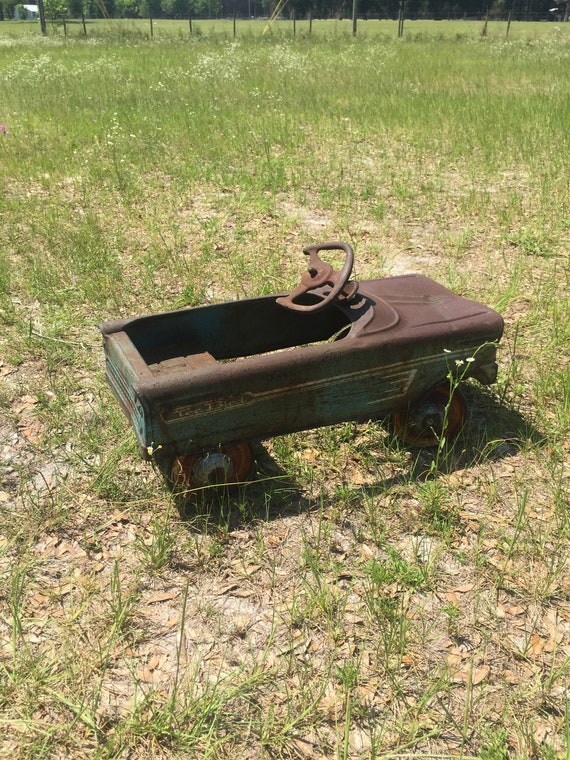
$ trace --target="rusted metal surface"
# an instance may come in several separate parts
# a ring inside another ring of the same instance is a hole
[[[175,458],[172,463],[166,461],[165,474],[171,484],[193,489],[209,485],[239,483],[246,480],[251,469],[253,456],[250,444],[246,442],[218,446],[215,450],[201,450]]]
[[[358,287],[357,283],[353,282],[347,287],[354,261],[353,251],[348,244],[340,242],[332,242],[323,244],[306,247],[303,252],[309,257],[309,266],[302,276],[301,281],[297,288],[288,295],[279,297],[275,300],[278,304],[287,308],[305,313],[319,311],[325,308],[337,298],[347,300],[352,299],[356,294]],[[341,271],[335,271],[330,264],[322,261],[318,255],[321,250],[343,250],[345,254],[345,261]],[[320,298],[310,303],[303,303],[301,299],[308,294],[319,294]]]
[[[108,380],[133,426],[143,456],[168,457],[345,421],[377,418],[406,407],[446,380],[449,371],[490,384],[496,379],[496,347],[504,329],[501,316],[485,305],[462,298],[425,276],[410,275],[350,283],[351,250],[343,243],[348,262],[339,273],[325,272],[314,259],[319,250],[336,248],[342,244],[332,243],[305,249],[309,256],[309,273],[294,292],[192,308],[104,323],[102,327]]]
[[[435,388],[431,391],[416,404],[397,410],[392,417],[392,425],[395,433],[404,442],[414,446],[434,446],[438,444],[442,436],[453,438],[460,430],[464,423],[467,410],[465,399],[457,387],[452,388],[447,384]]]

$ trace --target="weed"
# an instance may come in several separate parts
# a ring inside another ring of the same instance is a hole
[[[177,538],[170,522],[170,510],[167,509],[160,518],[154,517],[148,529],[148,535],[141,539],[139,538],[137,544],[141,558],[147,568],[153,572],[157,572],[168,566],[172,560]]]

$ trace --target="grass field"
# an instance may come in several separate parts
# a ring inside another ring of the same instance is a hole
[[[30,24],[0,23],[0,675],[0,756],[14,758],[482,758],[570,758],[570,316],[569,264],[570,48],[564,25],[515,26],[508,41],[496,26],[482,39],[479,24],[449,35],[447,23],[407,25],[403,41],[391,32],[353,36],[334,22],[314,23],[312,37],[279,27],[270,36],[251,33],[233,40],[231,24],[188,37],[186,26],[148,41],[140,29],[92,24],[87,40],[56,33],[43,39]],[[419,452],[401,445],[381,423],[349,424],[272,439],[258,446],[257,481],[235,493],[204,497],[182,511],[151,466],[139,460],[131,429],[106,385],[98,323],[105,319],[291,289],[304,268],[303,246],[329,239],[344,239],[355,248],[358,278],[417,271],[501,311],[506,323],[497,384],[490,390],[469,384],[470,420],[457,441]]]
[[[191,28],[188,20],[153,20],[151,25],[150,19],[87,19],[84,27],[80,20],[67,20],[65,29],[61,21],[47,23],[49,36],[85,37],[118,38],[130,37],[148,39],[152,36],[163,41],[167,38],[186,39],[191,36],[198,37],[234,37],[243,38],[267,36],[272,37],[292,37],[341,38],[346,39],[353,36],[352,19],[299,19],[295,20],[279,18],[271,22],[266,18],[236,19],[235,26],[233,19],[214,20],[202,19],[193,19]],[[501,20],[480,21],[466,20],[433,21],[428,20],[405,19],[403,31],[406,39],[430,41],[441,40],[472,40],[482,36],[492,39],[501,39],[534,41],[551,38],[567,41],[570,35],[568,24],[552,22],[524,22]],[[398,33],[398,19],[358,19],[356,36],[360,38],[395,38]],[[2,23],[2,32],[4,37],[36,36],[40,34],[39,21],[11,21]]]

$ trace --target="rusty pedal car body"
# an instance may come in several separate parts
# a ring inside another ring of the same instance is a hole
[[[132,424],[143,456],[154,459],[169,481],[190,488],[216,483],[235,483],[246,479],[252,463],[250,441],[350,420],[363,421],[391,415],[395,429],[409,444],[432,445],[442,434],[453,435],[462,427],[466,408],[460,394],[449,390],[450,374],[490,384],[497,378],[496,349],[504,328],[501,316],[490,308],[457,295],[425,276],[405,275],[359,282],[350,281],[354,253],[346,243],[332,242],[305,248],[310,263],[297,288],[289,295],[274,295],[196,307],[102,323],[107,379]],[[345,264],[337,272],[319,257],[320,251],[344,250]]]

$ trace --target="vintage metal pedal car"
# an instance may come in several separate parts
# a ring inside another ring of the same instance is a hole
[[[297,288],[288,295],[272,295],[102,323],[107,379],[132,424],[143,456],[154,459],[170,483],[190,489],[211,484],[240,482],[246,479],[252,465],[251,441],[350,420],[361,421],[392,415],[393,428],[411,445],[433,445],[442,434],[452,436],[462,427],[466,407],[461,394],[449,390],[449,376],[473,377],[485,385],[496,381],[496,349],[503,332],[503,318],[490,308],[457,295],[428,278],[415,274],[358,282],[350,281],[354,255],[347,243],[331,242],[304,248],[310,263]],[[338,272],[319,258],[320,251],[344,250],[345,263]]]

